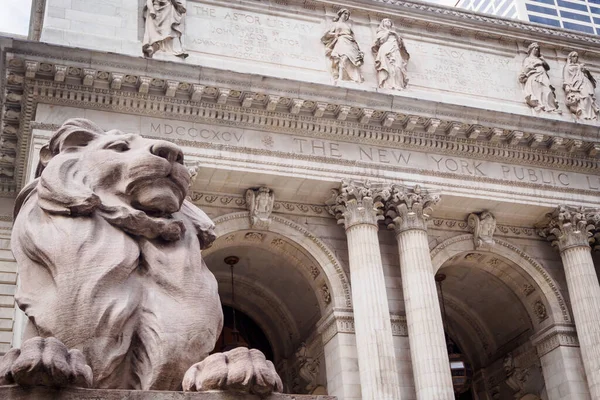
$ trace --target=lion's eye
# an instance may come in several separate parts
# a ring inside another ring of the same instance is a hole
[[[119,141],[108,144],[105,148],[107,149],[119,152],[124,152],[128,150],[129,150],[129,145],[127,142],[123,141]]]

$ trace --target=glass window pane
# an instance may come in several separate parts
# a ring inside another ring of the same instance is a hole
[[[560,22],[557,20],[533,15],[529,15],[529,21],[531,22],[558,27],[561,27]]]
[[[557,0],[558,5],[562,7],[569,8],[582,11],[586,11],[587,13],[587,6],[584,4],[579,4],[571,2],[561,0]]]
[[[560,10],[560,15],[564,18],[566,18],[578,21],[591,22],[590,19],[589,15],[586,15],[578,14],[562,10]]]
[[[531,0],[538,3],[542,3],[550,5],[555,6],[555,4],[554,0]],[[599,1],[600,3],[600,0],[596,0]]]
[[[587,0],[591,3],[598,4],[600,4],[600,0]]]
[[[530,11],[547,14],[550,15],[557,15],[557,10],[555,9],[548,8],[530,4],[526,4],[526,8],[529,12]]]
[[[593,34],[595,33],[593,28],[591,27],[563,21],[564,28],[569,29],[575,30],[579,31]]]

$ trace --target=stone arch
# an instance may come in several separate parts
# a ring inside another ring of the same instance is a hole
[[[265,247],[291,261],[297,266],[303,265],[302,271],[308,277],[313,275],[313,279],[308,279],[317,294],[321,289],[318,285],[319,280],[314,278],[314,274],[318,273],[323,276],[331,296],[331,301],[328,305],[320,302],[322,315],[326,315],[326,309],[330,307],[337,308],[352,308],[351,292],[349,280],[339,261],[332,250],[317,237],[305,228],[296,223],[278,215],[272,215],[272,221],[267,231],[251,229],[249,212],[245,211],[223,215],[214,219],[216,227],[215,231],[218,237],[225,237],[226,241],[229,235],[242,231],[257,232],[270,232],[280,236],[280,238],[271,240],[267,243],[257,240],[257,245]],[[308,260],[311,265],[304,265],[301,260]],[[205,250],[208,254],[213,248]]]
[[[494,239],[495,243],[494,245],[476,249],[474,245],[472,234],[462,234],[447,239],[435,247],[431,252],[432,263],[434,272],[436,272],[449,260],[459,254],[471,251],[486,252],[493,254],[510,261],[521,269],[539,288],[548,307],[549,321],[554,324],[559,323],[572,323],[572,318],[567,307],[565,300],[561,293],[559,285],[537,261],[519,248],[513,244],[498,238]]]
[[[299,332],[298,327],[290,311],[282,304],[277,299],[276,295],[263,285],[256,282],[246,280],[238,276],[236,279],[236,294],[241,295],[241,297],[252,298],[254,303],[252,307],[242,302],[237,302],[235,305],[226,298],[221,298],[222,304],[227,306],[234,307],[248,316],[260,327],[267,337],[273,349],[275,360],[280,360],[295,350],[294,345],[299,339]],[[227,288],[230,281],[230,275],[215,274],[218,284],[225,283],[224,287]],[[284,335],[280,334],[283,332],[287,333]],[[261,309],[261,313],[256,311]]]

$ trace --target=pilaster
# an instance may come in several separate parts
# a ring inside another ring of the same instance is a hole
[[[589,391],[576,332],[574,326],[562,325],[554,325],[535,335],[532,339],[532,343],[536,347],[538,356],[540,360],[549,400],[586,400],[591,399]]]

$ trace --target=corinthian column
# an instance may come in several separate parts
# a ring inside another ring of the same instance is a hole
[[[396,400],[401,398],[393,341],[389,310],[378,238],[378,220],[382,219],[382,200],[387,196],[383,188],[374,185],[344,181],[340,190],[336,190],[333,199],[328,202],[330,213],[345,225],[347,237],[352,288],[356,343],[358,354],[358,362],[362,396],[362,400]]]
[[[428,209],[439,201],[439,196],[425,191],[418,186],[411,189],[397,185],[393,185],[391,196],[386,205],[386,214],[389,218],[389,226],[394,228],[398,244],[404,298],[411,355],[417,398],[421,400],[454,400],[454,393],[442,318],[429,248],[427,230]]]
[[[577,335],[579,339],[583,362],[592,399],[600,399],[600,286],[591,255],[589,240],[591,236],[590,231],[598,229],[600,225],[600,210],[561,206],[548,216],[550,220],[548,226],[538,231],[540,235],[552,241],[552,244],[558,246],[561,256],[576,326]]]

